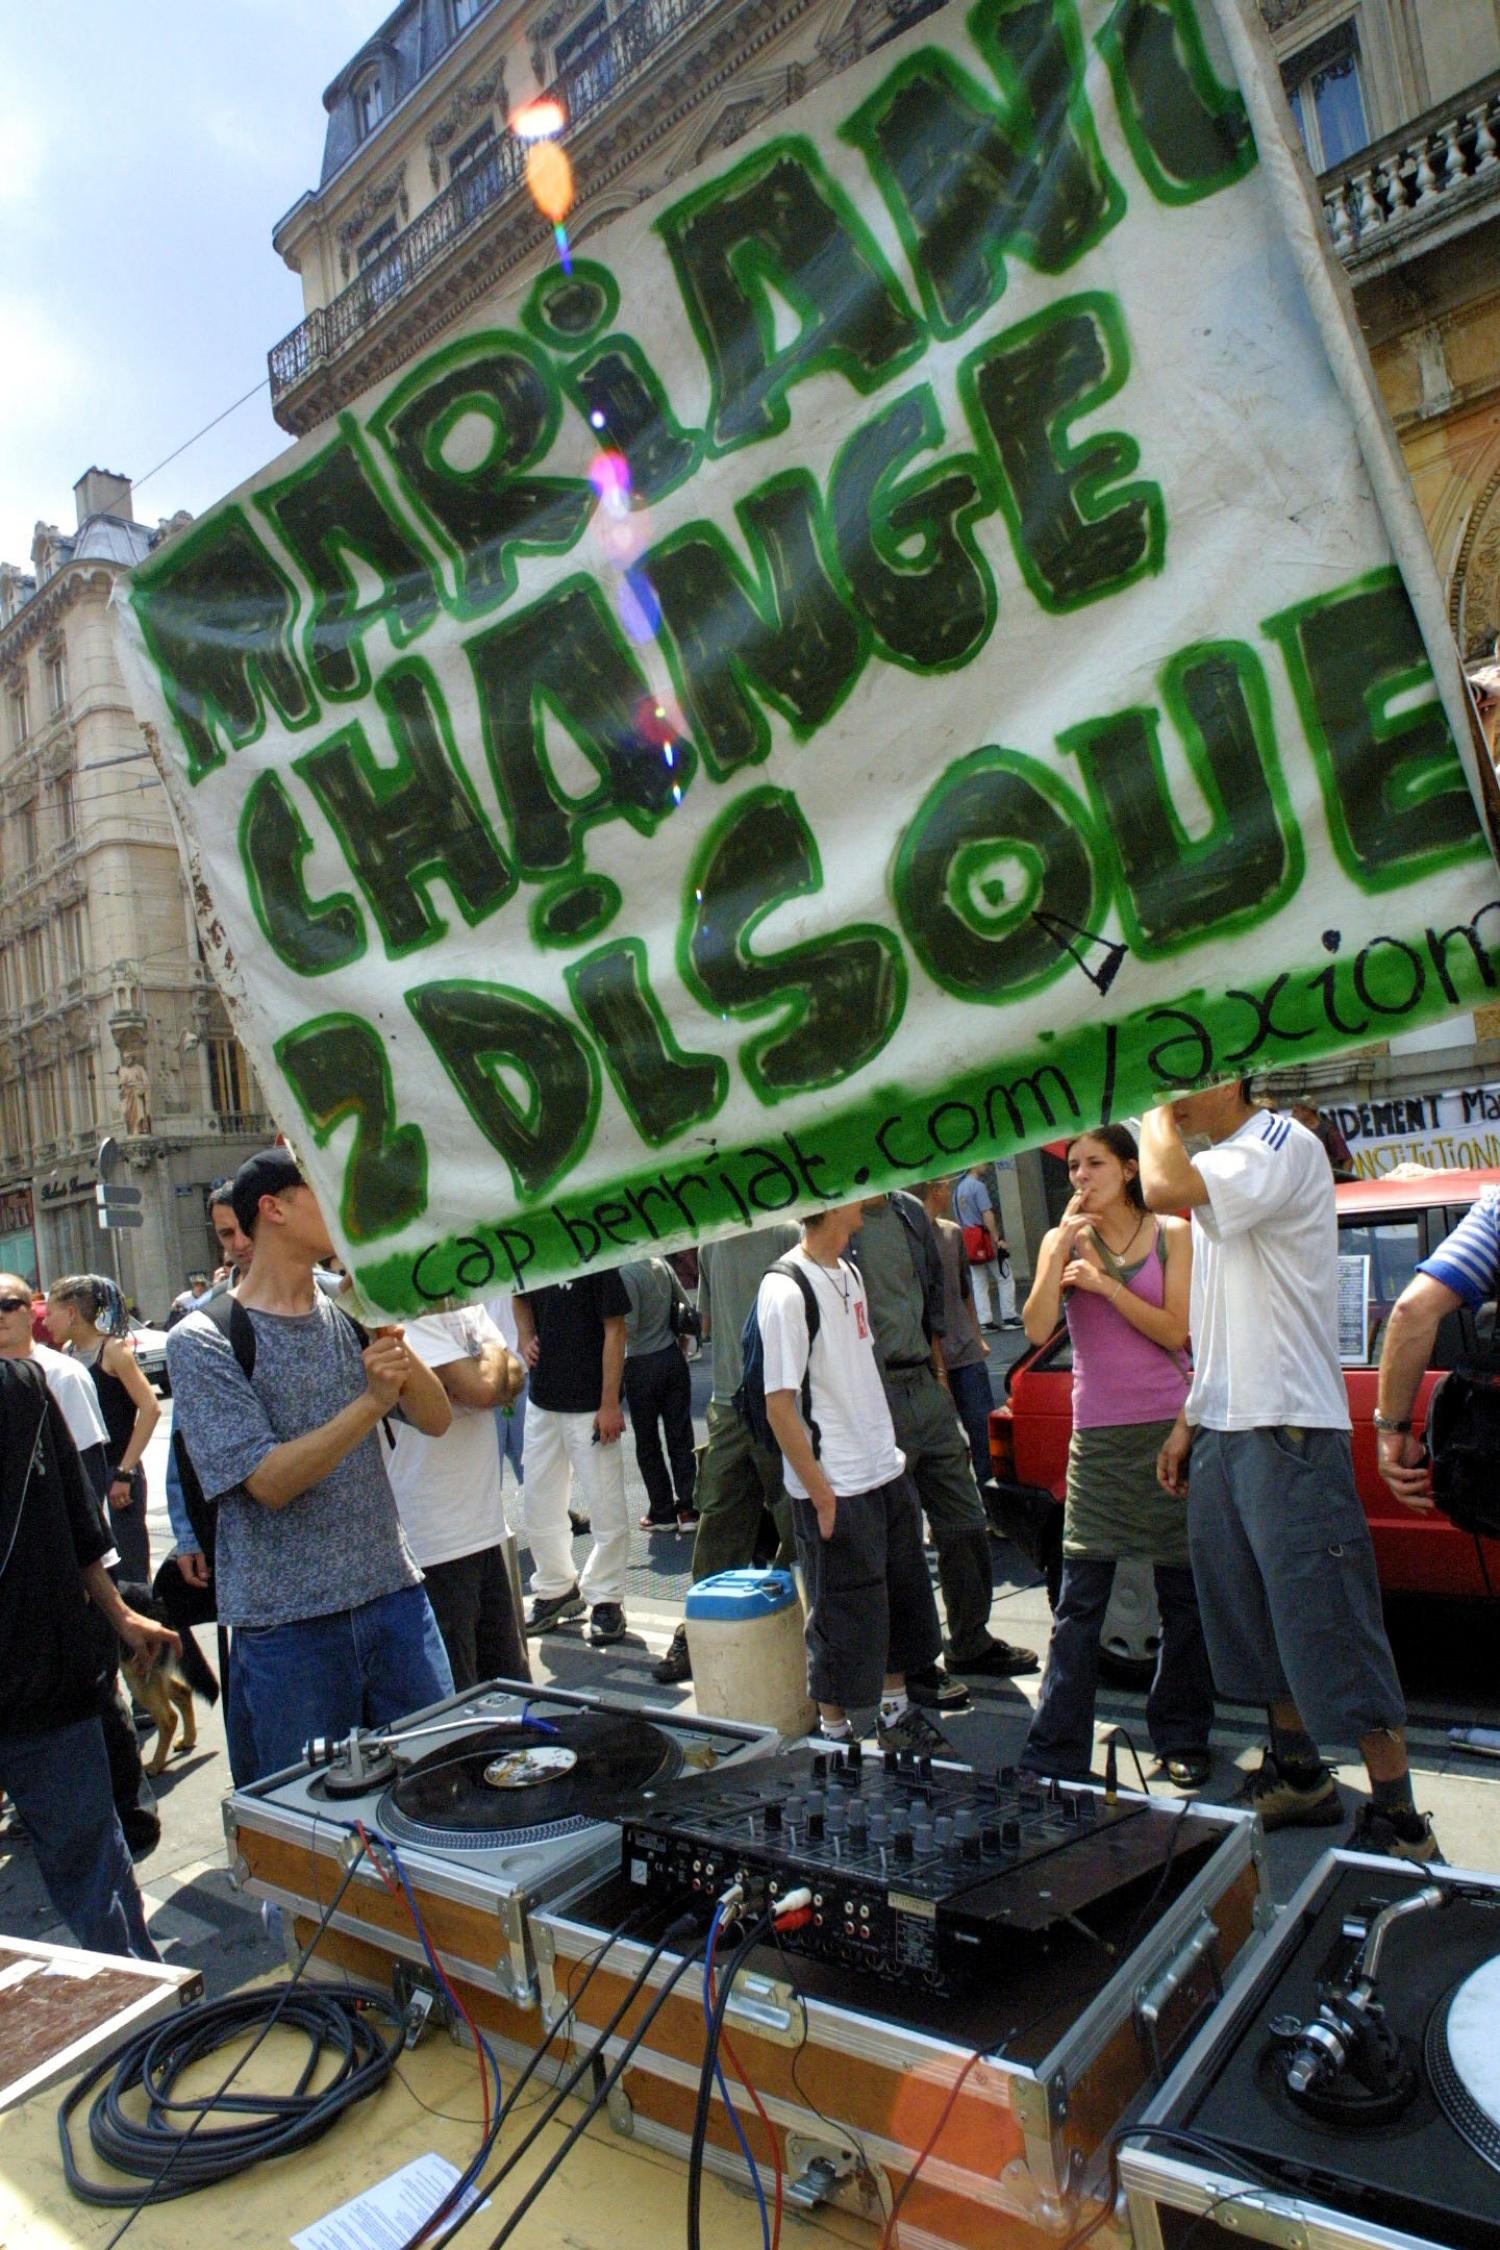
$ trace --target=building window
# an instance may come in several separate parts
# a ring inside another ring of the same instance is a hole
[[[593,9],[563,38],[558,41],[555,51],[555,69],[559,76],[580,59],[605,32],[608,24],[608,4]],[[594,58],[587,74],[591,92],[602,71],[607,71],[606,83],[612,82],[614,76],[613,57],[607,49],[604,54]]]
[[[24,684],[10,692],[9,699],[9,725],[11,750],[18,752],[24,748],[29,732],[28,696],[26,688]]]
[[[57,775],[52,785],[53,809],[56,817],[57,829],[53,841],[57,843],[71,842],[75,836],[75,814],[74,777],[70,774]]]
[[[17,816],[19,836],[21,864],[23,871],[32,869],[36,864],[38,853],[38,835],[35,803],[31,802],[20,808]]]
[[[1360,78],[1357,31],[1352,18],[1285,60],[1281,67],[1282,81],[1312,169],[1319,174],[1338,167],[1369,143],[1369,133]]]
[[[480,0],[452,0],[452,11],[455,33],[460,32],[473,22],[479,10]]]
[[[66,674],[63,656],[59,653],[48,658],[45,664],[45,680],[49,713],[56,715],[62,712],[66,706],[67,696]]]
[[[78,1073],[80,1097],[80,1116],[85,1123],[97,1126],[100,1116],[95,1055],[92,1047],[81,1050],[78,1059]]]
[[[253,1111],[254,1103],[248,1060],[237,1039],[215,1039],[208,1041],[211,1088],[215,1113],[222,1119],[247,1116]]]
[[[387,219],[360,244],[357,254],[359,268],[371,306],[383,303],[400,289],[402,279],[400,254],[391,255],[397,232],[395,219]]]
[[[353,91],[354,111],[358,138],[363,141],[374,131],[384,115],[384,95],[378,70],[370,70],[358,80]]]
[[[486,118],[482,125],[465,139],[454,151],[449,160],[450,180],[494,152],[496,141],[494,118]]]
[[[58,947],[62,978],[66,981],[80,978],[83,972],[82,943],[82,909],[76,905],[63,908],[58,913]]]

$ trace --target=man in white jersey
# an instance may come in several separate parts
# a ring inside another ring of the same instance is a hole
[[[1372,1544],[1353,1478],[1348,1400],[1338,1353],[1337,1221],[1333,1178],[1320,1141],[1295,1120],[1255,1108],[1245,1079],[1179,1096],[1144,1119],[1140,1144],[1141,1183],[1149,1209],[1191,1212],[1193,1380],[1182,1414],[1160,1457],[1158,1474],[1167,1491],[1188,1493],[1190,1550],[1216,1689],[1222,1699],[1266,1706],[1272,1735],[1261,1766],[1239,1798],[1270,1826],[1335,1824],[1343,1818],[1337,1790],[1317,1741],[1357,1742],[1373,1791],[1347,1839],[1353,1848],[1421,1862],[1439,1857],[1429,1820],[1414,1807],[1404,1739],[1405,1706],[1383,1623]],[[1212,1145],[1190,1158],[1183,1137],[1200,1135]]]
[[[882,1745],[923,1752],[947,1741],[906,1694],[906,1674],[933,1665],[942,1640],[923,1548],[919,1505],[898,1445],[876,1358],[863,1281],[843,1253],[864,1212],[855,1202],[803,1220],[800,1243],[766,1272],[756,1300],[763,1345],[766,1415],[785,1462],[785,1477],[806,1598],[810,1690],[820,1708],[822,1734],[833,1740],[851,1739],[850,1711],[878,1705],[877,1732]],[[809,1343],[808,1292],[818,1312],[816,1332]],[[808,1382],[811,1428],[801,1413],[804,1374]]]

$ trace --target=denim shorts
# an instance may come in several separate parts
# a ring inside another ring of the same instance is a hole
[[[315,1735],[345,1736],[356,1726],[384,1726],[454,1692],[451,1668],[424,1587],[408,1586],[360,1606],[278,1626],[236,1628],[233,1639],[236,1682],[254,1751],[254,1780],[301,1761],[307,1741]]]
[[[1385,1631],[1372,1543],[1354,1481],[1349,1437],[1346,1431],[1273,1427],[1230,1432],[1199,1429],[1189,1459],[1188,1540],[1215,1687],[1221,1699],[1264,1706],[1290,1698],[1319,1745],[1354,1745],[1371,1732],[1404,1725],[1404,1699]]]

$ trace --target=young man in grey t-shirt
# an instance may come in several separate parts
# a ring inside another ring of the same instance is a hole
[[[313,1270],[333,1249],[317,1200],[287,1149],[276,1147],[246,1161],[230,1188],[234,1209],[255,1256],[236,1293],[255,1333],[254,1371],[246,1377],[227,1333],[205,1313],[191,1314],[170,1333],[168,1359],[178,1422],[206,1497],[217,1503],[216,1574],[219,1621],[233,1628],[232,1665],[253,1752],[253,1780],[298,1760],[310,1735],[346,1735],[354,1726],[386,1724],[452,1691],[452,1675],[418,1569],[402,1531],[385,1465],[381,1423],[395,1411],[429,1437],[442,1435],[452,1419],[446,1393],[392,1328],[362,1344],[356,1327],[317,1287]]]

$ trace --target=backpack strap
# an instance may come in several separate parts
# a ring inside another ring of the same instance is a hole
[[[788,1259],[775,1261],[769,1271],[794,1279],[803,1298],[808,1335],[809,1357],[803,1371],[800,1393],[802,1418],[808,1430],[815,1460],[820,1457],[821,1433],[812,1412],[810,1373],[810,1353],[821,1326],[821,1311],[811,1281],[799,1264]]]
[[[247,1311],[232,1293],[226,1293],[203,1309],[205,1314],[229,1341],[235,1358],[247,1380],[252,1380],[256,1359],[256,1340],[254,1328]]]

